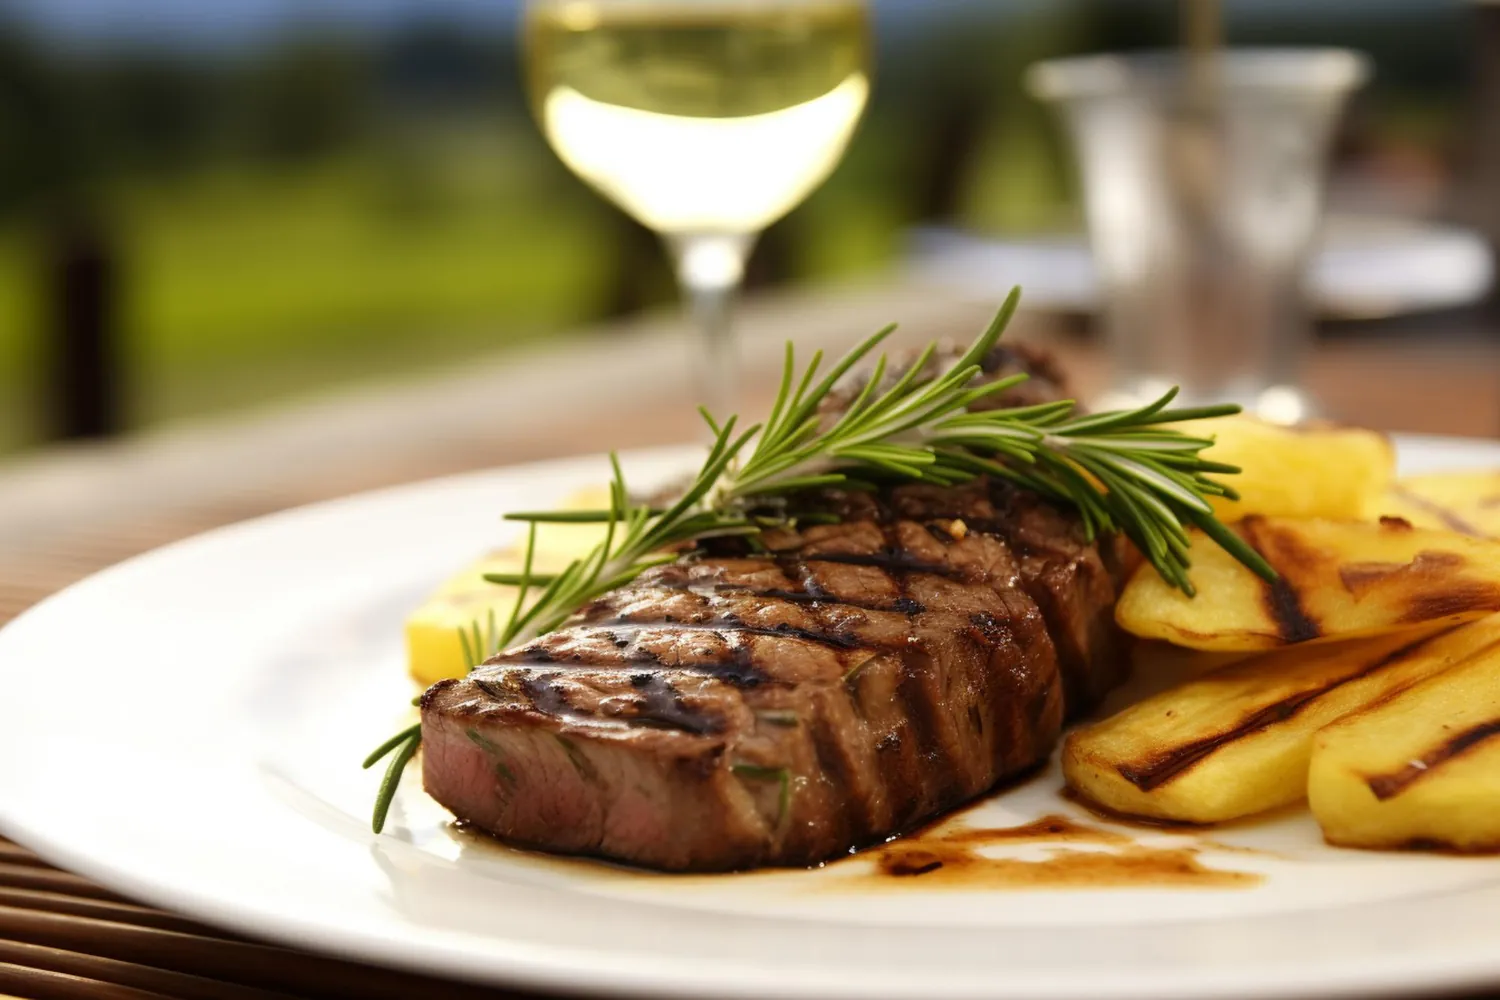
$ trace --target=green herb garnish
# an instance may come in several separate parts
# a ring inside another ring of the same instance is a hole
[[[791,786],[791,774],[788,768],[745,764],[731,765],[731,772],[744,779],[764,781],[775,780],[779,783],[778,802],[778,816],[776,825],[780,827],[786,820],[790,808]]]
[[[890,388],[880,388],[889,361],[881,354],[861,393],[838,415],[823,414],[821,407],[841,377],[868,356],[896,328],[888,326],[856,346],[819,378],[824,356],[818,351],[798,377],[794,346],[788,342],[780,388],[767,421],[739,430],[735,415],[723,420],[699,407],[714,439],[707,457],[680,499],[666,509],[633,504],[617,457],[611,452],[610,504],[608,510],[512,513],[507,519],[530,523],[523,570],[518,574],[486,574],[487,581],[521,588],[505,627],[496,628],[494,620],[459,633],[469,665],[553,630],[595,598],[628,583],[650,567],[674,561],[681,546],[724,535],[753,537],[772,525],[795,523],[795,515],[765,516],[766,500],[811,488],[870,489],[893,480],[955,485],[981,474],[995,475],[1078,509],[1088,538],[1119,532],[1130,539],[1165,579],[1191,596],[1187,527],[1195,526],[1261,577],[1274,581],[1275,573],[1259,554],[1216,519],[1206,498],[1238,496],[1210,475],[1237,473],[1239,468],[1200,457],[1213,442],[1166,426],[1176,422],[1238,413],[1236,405],[1170,409],[1176,390],[1141,408],[1078,416],[1073,400],[977,412],[969,407],[1026,379],[1020,374],[973,388],[982,361],[1000,338],[1019,301],[1019,289],[1013,291],[989,327],[955,363],[936,375],[925,374],[937,347],[932,343]],[[590,553],[553,576],[532,572],[537,523],[593,521],[606,524],[606,538]],[[394,751],[375,806],[373,828],[379,833],[405,764],[421,741],[419,726],[384,743],[365,763],[366,768]]]

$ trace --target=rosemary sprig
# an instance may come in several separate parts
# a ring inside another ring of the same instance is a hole
[[[485,575],[486,581],[520,587],[505,627],[496,629],[493,613],[483,630],[477,622],[457,633],[468,668],[497,652],[553,630],[590,600],[626,583],[654,565],[672,561],[676,557],[668,549],[688,541],[739,534],[754,534],[761,529],[740,512],[716,512],[702,506],[705,497],[759,427],[735,435],[735,418],[716,430],[716,439],[702,468],[679,501],[663,510],[632,504],[618,457],[611,452],[610,506],[606,512],[568,512],[565,518],[551,512],[508,514],[507,519],[529,522],[522,573]],[[533,572],[537,523],[598,520],[606,524],[606,538],[584,558],[573,561],[559,574],[549,576]],[[421,743],[420,726],[413,726],[382,744],[362,763],[366,770],[390,754],[372,817],[372,829],[381,832],[404,769]],[[542,590],[528,607],[527,598],[535,586]]]
[[[1231,488],[1209,477],[1240,470],[1200,456],[1213,442],[1168,427],[1177,421],[1230,415],[1240,409],[1232,405],[1171,409],[1175,389],[1150,404],[1131,410],[1077,416],[1072,400],[1019,408],[973,409],[973,405],[1026,379],[1023,374],[973,387],[983,359],[996,344],[1019,302],[1019,289],[1012,292],[990,326],[959,359],[935,375],[928,373],[937,345],[931,343],[890,387],[881,388],[889,362],[882,354],[860,393],[836,416],[824,412],[824,404],[840,379],[895,330],[888,326],[854,347],[820,377],[823,353],[817,352],[799,377],[793,344],[787,343],[780,389],[767,420],[737,433],[738,417],[720,420],[700,407],[714,440],[702,465],[677,502],[662,509],[632,503],[617,456],[611,453],[610,505],[605,511],[511,513],[507,518],[529,523],[525,561],[520,574],[486,574],[487,581],[521,588],[504,627],[491,620],[459,633],[468,665],[552,631],[590,601],[677,557],[673,549],[709,538],[755,534],[776,521],[756,512],[766,498],[818,487],[867,488],[891,479],[953,485],[988,473],[1077,508],[1090,538],[1102,533],[1125,533],[1167,581],[1191,595],[1187,526],[1195,526],[1259,575],[1274,580],[1275,572],[1251,547],[1217,521],[1206,498],[1237,496]],[[594,521],[605,524],[605,538],[594,550],[553,576],[533,572],[537,523]],[[412,727],[383,744],[365,762],[366,768],[392,754],[375,808],[372,826],[379,832],[404,767],[420,744],[420,727]]]

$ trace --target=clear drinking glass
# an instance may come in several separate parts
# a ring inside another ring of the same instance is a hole
[[[1297,384],[1309,334],[1303,282],[1308,256],[1318,228],[1329,139],[1346,97],[1368,74],[1364,57],[1344,50],[1229,50],[1194,58],[1174,53],[1093,56],[1044,62],[1032,67],[1027,81],[1034,94],[1059,106],[1079,164],[1093,252],[1100,278],[1103,318],[1115,378],[1107,406],[1135,402],[1179,383],[1185,402],[1235,401],[1272,419],[1291,423],[1307,415],[1311,405]]]
[[[703,402],[720,414],[732,409],[736,363],[728,313],[756,235],[801,202],[837,166],[865,106],[870,86],[868,22],[863,0],[529,0],[526,18],[525,49],[529,93],[536,117],[554,150],[573,171],[665,239],[686,298],[703,333]]]

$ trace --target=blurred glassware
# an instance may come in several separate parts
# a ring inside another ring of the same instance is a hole
[[[1318,321],[1362,321],[1467,306],[1485,299],[1494,284],[1496,257],[1484,235],[1475,228],[1408,217],[1328,212],[1308,261],[1305,279],[1309,312]],[[904,273],[924,285],[988,301],[1003,297],[1015,283],[1023,286],[1028,308],[1090,314],[1101,307],[1100,279],[1085,233],[1062,232],[999,237],[945,226],[922,226],[907,233]]]
[[[1309,335],[1304,274],[1320,221],[1328,143],[1346,96],[1367,77],[1367,61],[1358,53],[1334,49],[1228,49],[1203,59],[1168,53],[1093,56],[1041,62],[1027,72],[1031,92],[1060,107],[1079,165],[1093,251],[1103,293],[1103,320],[1113,368],[1113,387],[1104,406],[1151,397],[1178,383],[1185,402],[1234,400],[1274,421],[1294,422],[1315,409],[1297,385]]]
[[[528,85],[535,114],[554,150],[572,170],[666,240],[681,286],[703,331],[704,403],[720,417],[733,410],[736,360],[728,313],[756,235],[798,204],[829,175],[841,158],[869,97],[871,44],[863,0],[529,0],[525,36]]]

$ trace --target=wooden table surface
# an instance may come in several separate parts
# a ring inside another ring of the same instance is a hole
[[[690,334],[676,320],[657,317],[597,330],[564,343],[274,410],[195,424],[112,443],[53,450],[0,465],[0,622],[97,568],[221,524],[351,492],[479,468],[562,455],[692,440],[698,434],[690,405]],[[514,996],[375,970],[262,945],[133,903],[82,879],[48,867],[25,849],[0,840],[0,994],[35,997],[144,998]],[[1477,436],[1500,434],[1500,346],[1423,339],[1325,344],[1311,360],[1308,382],[1333,416],[1383,429]],[[744,409],[763,410],[785,338],[794,338],[803,350],[838,350],[893,318],[902,321],[908,343],[940,336],[969,338],[982,327],[993,304],[959,301],[909,286],[865,286],[762,298],[742,310]],[[1083,394],[1103,384],[1107,371],[1093,348],[1046,319],[1021,315],[1013,336],[1049,344],[1065,359]]]

